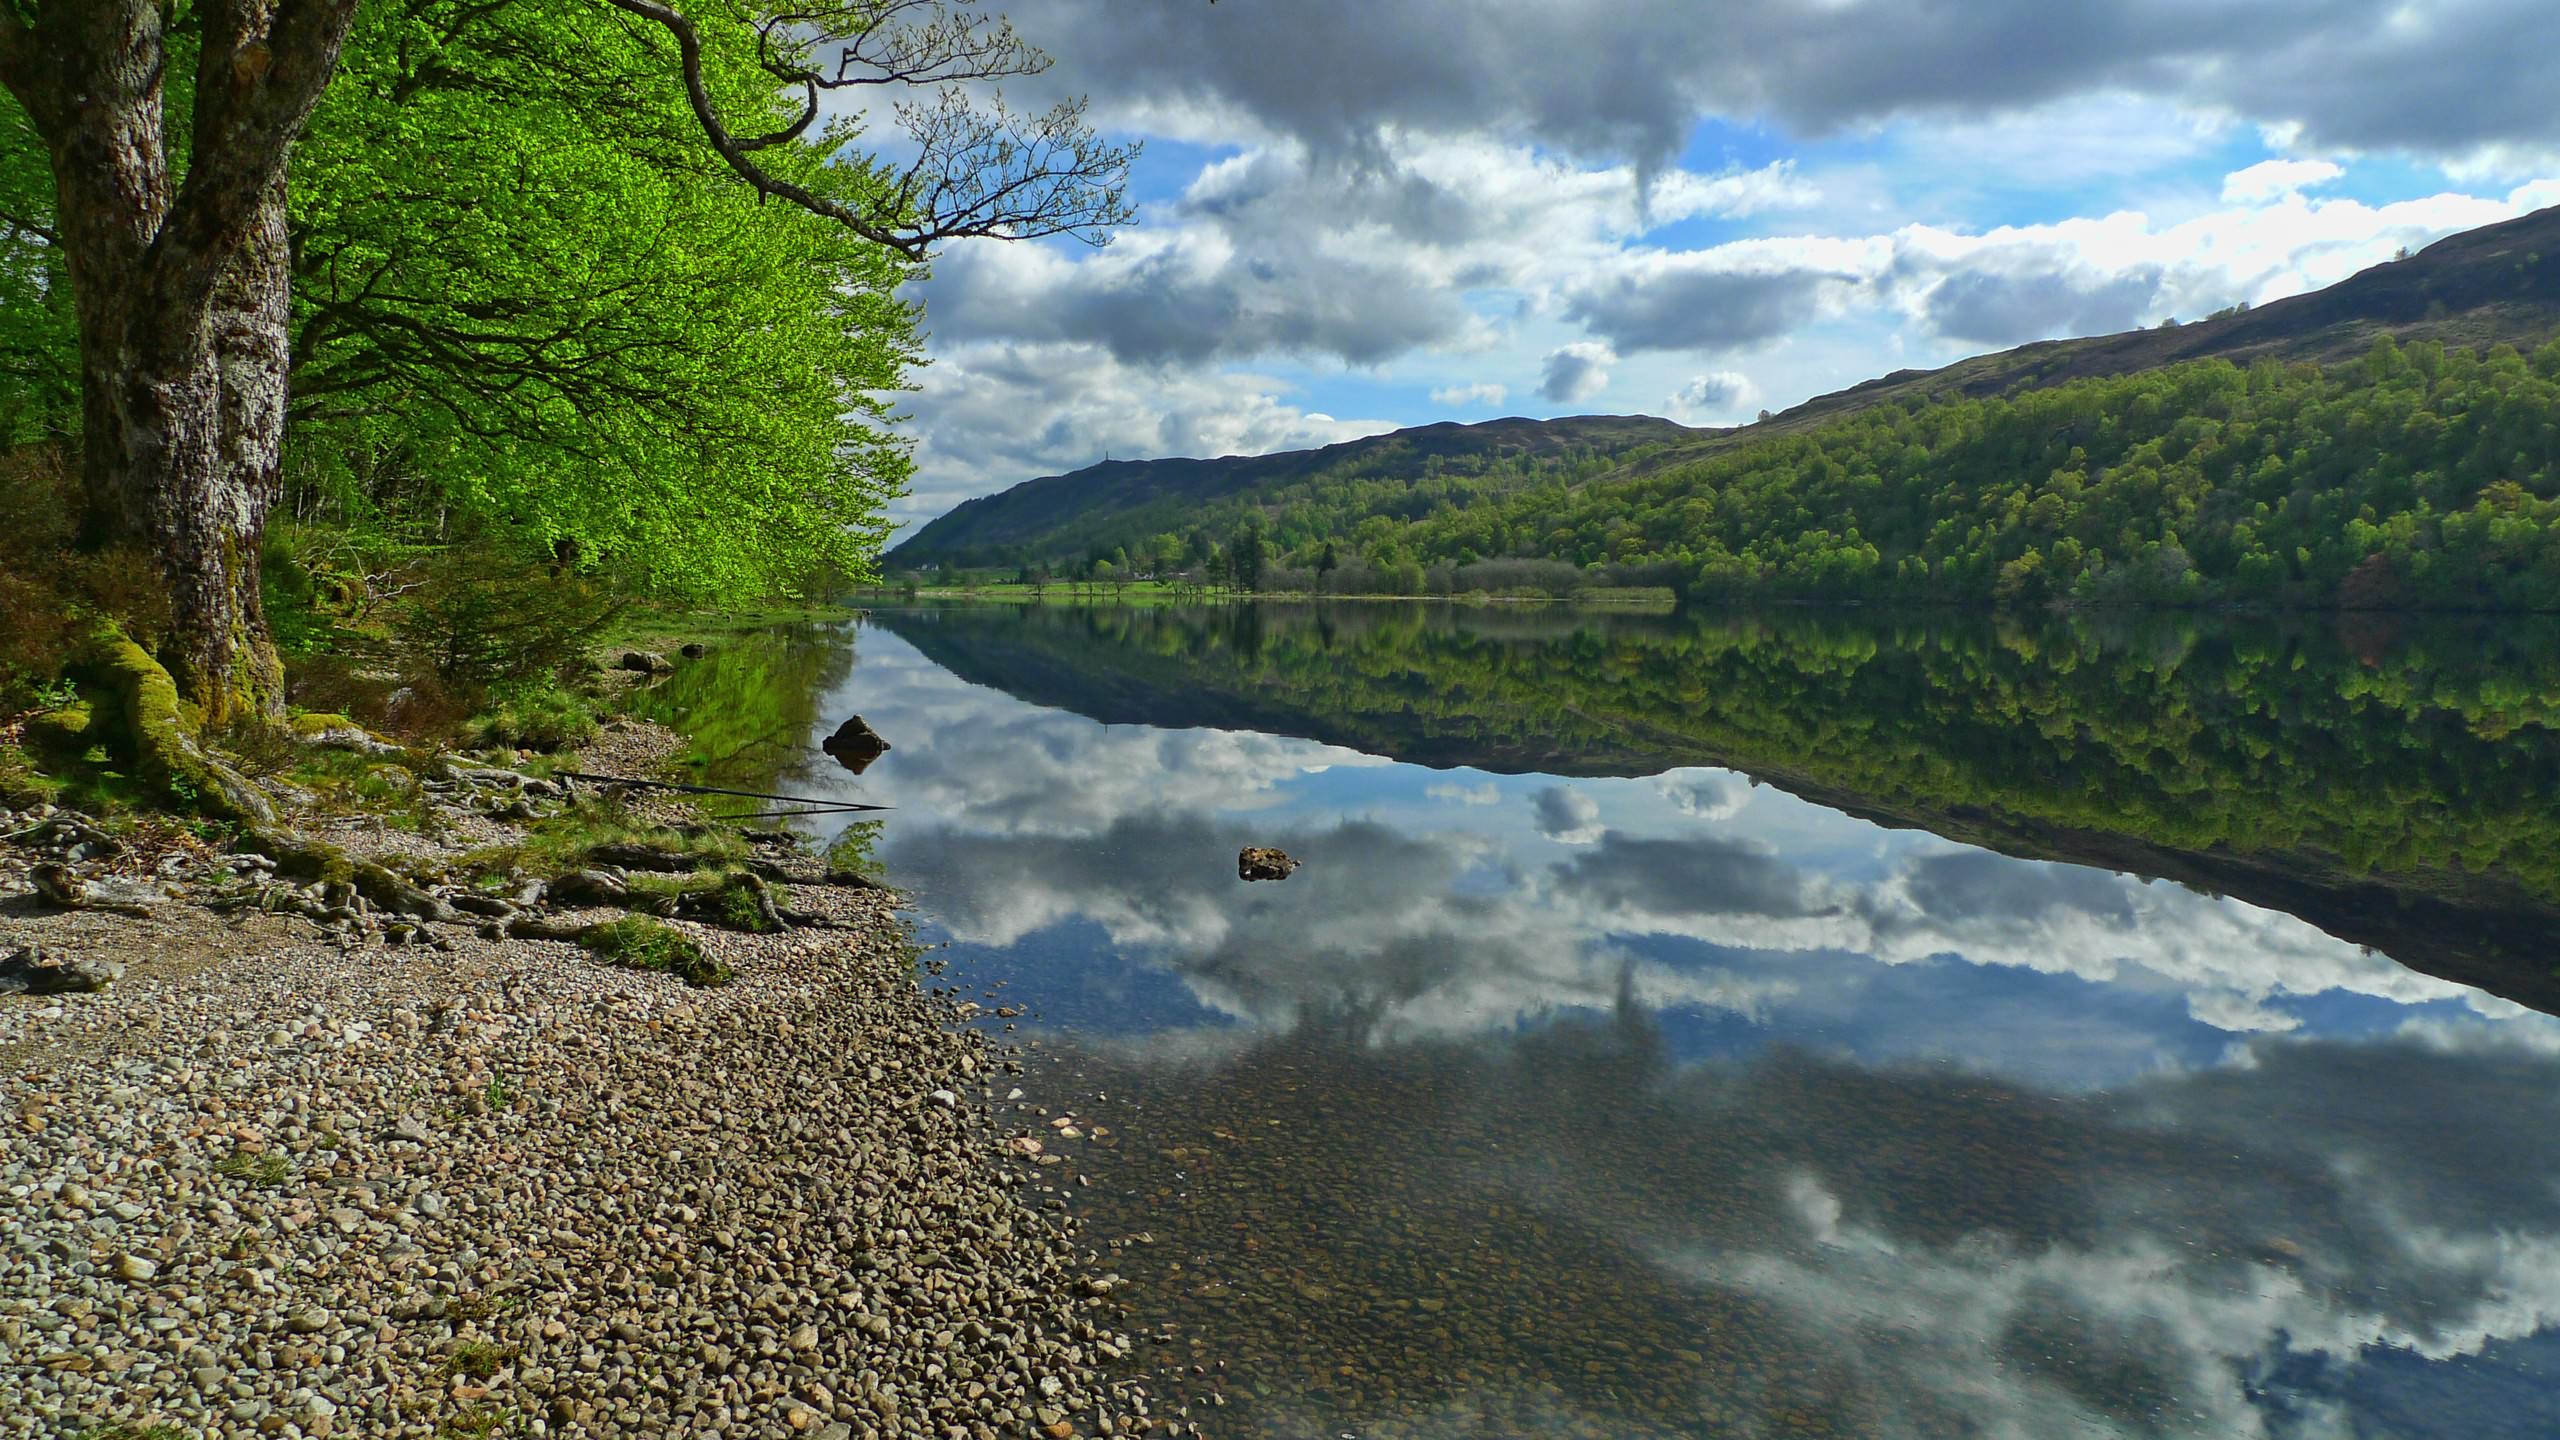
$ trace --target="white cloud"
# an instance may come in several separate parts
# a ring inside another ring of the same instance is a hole
[[[1536,793],[1532,802],[1538,832],[1559,843],[1574,845],[1590,844],[1599,840],[1605,832],[1598,803],[1582,790],[1553,785]]]
[[[1703,769],[1674,769],[1654,778],[1650,783],[1680,814],[1703,821],[1723,821],[1738,815],[1751,799],[1751,786],[1745,777],[1734,771]]]
[[[1758,389],[1747,376],[1735,371],[1719,371],[1694,375],[1665,402],[1674,416],[1685,421],[1700,418],[1730,418],[1750,409],[1759,398]]]
[[[1098,346],[1066,344],[968,346],[946,353],[919,375],[920,387],[910,404],[922,436],[915,490],[897,509],[898,518],[920,521],[961,501],[1035,476],[1069,471],[1103,459],[1254,454],[1319,446],[1397,428],[1389,419],[1345,419],[1291,405],[1288,386],[1276,380],[1239,371],[1161,369],[1125,364]]]
[[[1467,385],[1438,388],[1430,391],[1430,400],[1434,405],[1447,409],[1477,409],[1499,407],[1506,402],[1510,391],[1504,384],[1487,382]]]
[[[1584,340],[1563,346],[1549,353],[1544,359],[1540,394],[1549,400],[1562,404],[1579,404],[1606,388],[1609,377],[1608,369],[1618,358],[1608,345]]]
[[[2270,159],[2226,175],[2220,196],[2225,203],[2249,205],[2264,204],[2341,178],[2345,173],[2342,167],[2330,161],[2297,159]]]
[[[1499,802],[1501,796],[1497,786],[1489,781],[1471,786],[1449,782],[1435,783],[1424,788],[1425,797],[1471,807],[1491,806]]]

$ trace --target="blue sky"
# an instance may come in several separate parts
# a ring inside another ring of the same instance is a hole
[[[1729,5],[1686,0],[1420,0],[1381,7],[1344,0],[1031,0],[1009,6],[1015,24],[1057,64],[1007,97],[1025,105],[1081,94],[1108,135],[1146,144],[1131,181],[1140,219],[1101,250],[1062,242],[955,245],[919,287],[933,359],[910,402],[920,475],[897,517],[913,525],[963,499],[1112,456],[1250,453],[1315,445],[1431,420],[1615,412],[1730,425],[1885,372],[2058,336],[2116,331],[2311,289],[2445,235],[2560,201],[2560,7],[2537,1],[2093,0],[2077,5],[1838,0]]]

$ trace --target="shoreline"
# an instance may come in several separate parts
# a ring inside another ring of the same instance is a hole
[[[176,845],[159,862],[184,895],[134,916],[44,906],[29,883],[30,851],[0,846],[0,957],[25,947],[124,965],[97,994],[0,996],[0,1062],[9,1133],[0,1185],[0,1436],[146,1437],[611,1435],[872,1437],[1102,1432],[1145,1399],[1113,1391],[1102,1372],[1130,1343],[1110,1331],[1070,1217],[1039,1194],[991,1114],[1021,1067],[967,1028],[961,1002],[923,988],[893,891],[795,885],[805,927],[754,935],[668,919],[735,975],[718,988],[605,964],[572,943],[420,921],[415,939],[252,908],[226,920],[198,902],[238,859]]]

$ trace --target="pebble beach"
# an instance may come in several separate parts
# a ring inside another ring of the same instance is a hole
[[[133,915],[46,908],[15,861],[0,870],[0,949],[114,956],[124,973],[98,993],[0,997],[0,1436],[177,1437],[769,1436],[866,1437],[1191,1433],[1105,1374],[1129,1347],[1102,1311],[1111,1280],[1086,1266],[1073,1219],[995,1123],[1017,1064],[959,1021],[961,1001],[922,987],[891,891],[837,886],[800,892],[826,923],[763,936],[674,922],[735,974],[717,989],[601,964],[573,945],[445,925],[397,947],[258,910],[226,918],[181,902]]]

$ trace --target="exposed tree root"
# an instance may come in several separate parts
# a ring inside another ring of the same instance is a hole
[[[142,778],[184,806],[250,827],[273,826],[278,818],[272,802],[242,775],[206,752],[200,741],[198,721],[181,703],[177,686],[168,671],[112,621],[100,621],[89,631],[85,659],[114,694],[125,729],[135,747]]]

